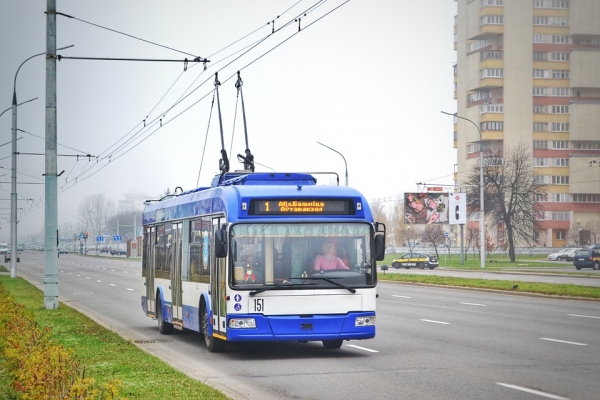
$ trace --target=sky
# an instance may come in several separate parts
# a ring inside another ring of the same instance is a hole
[[[218,170],[222,147],[227,151],[231,171],[244,168],[235,157],[246,149],[242,107],[235,84],[240,70],[247,125],[248,146],[255,158],[256,171],[301,172],[336,172],[343,186],[347,170],[348,182],[372,202],[391,205],[420,182],[452,184],[456,152],[453,148],[453,119],[439,111],[456,112],[453,87],[455,1],[449,0],[326,0],[227,0],[213,1],[107,0],[100,2],[73,0],[56,0],[56,11],[75,18],[57,15],[57,47],[75,46],[56,52],[64,57],[177,60],[173,62],[87,60],[62,58],[57,64],[57,114],[58,172],[65,171],[58,179],[58,227],[62,232],[82,230],[77,208],[86,196],[101,193],[121,206],[133,192],[139,195],[136,205],[141,209],[143,198],[155,199],[167,190],[208,186]],[[44,230],[45,59],[42,55],[21,63],[46,49],[46,0],[0,0],[0,112],[11,107],[15,77],[18,103],[38,98],[18,107],[17,162],[18,231],[19,241]],[[10,109],[0,117],[0,146],[0,169],[0,240],[7,242],[10,236],[11,156],[12,118]],[[221,84],[218,89],[223,135],[220,129],[218,106],[214,91],[215,72]],[[183,60],[197,57],[209,60],[206,64],[189,62],[185,70]],[[317,175],[320,185],[333,183],[329,176]]]

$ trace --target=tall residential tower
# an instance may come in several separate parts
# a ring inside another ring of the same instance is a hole
[[[539,246],[559,247],[569,244],[585,245],[594,242],[600,225],[600,0],[456,0],[458,12],[455,21],[455,49],[458,55],[455,70],[455,98],[457,102],[457,114],[474,122],[480,129],[482,141],[476,128],[466,120],[454,119],[454,146],[457,150],[456,182],[463,183],[482,150],[486,156],[522,144],[529,146],[537,181],[548,185],[546,194],[538,198],[542,211],[537,216],[543,229],[535,233]],[[489,233],[501,244],[504,238],[503,227],[499,226]],[[503,162],[496,159],[487,162]]]

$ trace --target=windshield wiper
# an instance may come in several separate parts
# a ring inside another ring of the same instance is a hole
[[[345,289],[351,292],[352,293],[356,293],[356,290],[340,283],[335,281],[334,280],[330,278],[320,277],[308,277],[310,278],[305,278],[303,279],[316,280],[323,280],[330,283],[334,285]]]

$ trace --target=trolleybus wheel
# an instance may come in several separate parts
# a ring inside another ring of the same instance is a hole
[[[225,346],[225,342],[215,337],[208,334],[209,321],[208,312],[206,305],[202,305],[201,323],[201,327],[207,349],[211,352],[215,352],[215,353],[223,351]]]
[[[173,326],[172,324],[165,321],[164,320],[162,309],[162,303],[159,297],[156,302],[157,306],[157,316],[159,332],[162,334],[171,334],[173,331]]]
[[[322,342],[324,347],[327,349],[338,349],[342,346],[343,340],[325,340]]]

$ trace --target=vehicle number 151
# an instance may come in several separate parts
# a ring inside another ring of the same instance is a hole
[[[255,298],[254,300],[253,298],[254,306],[254,312],[263,312],[264,310],[264,299],[262,298]]]

